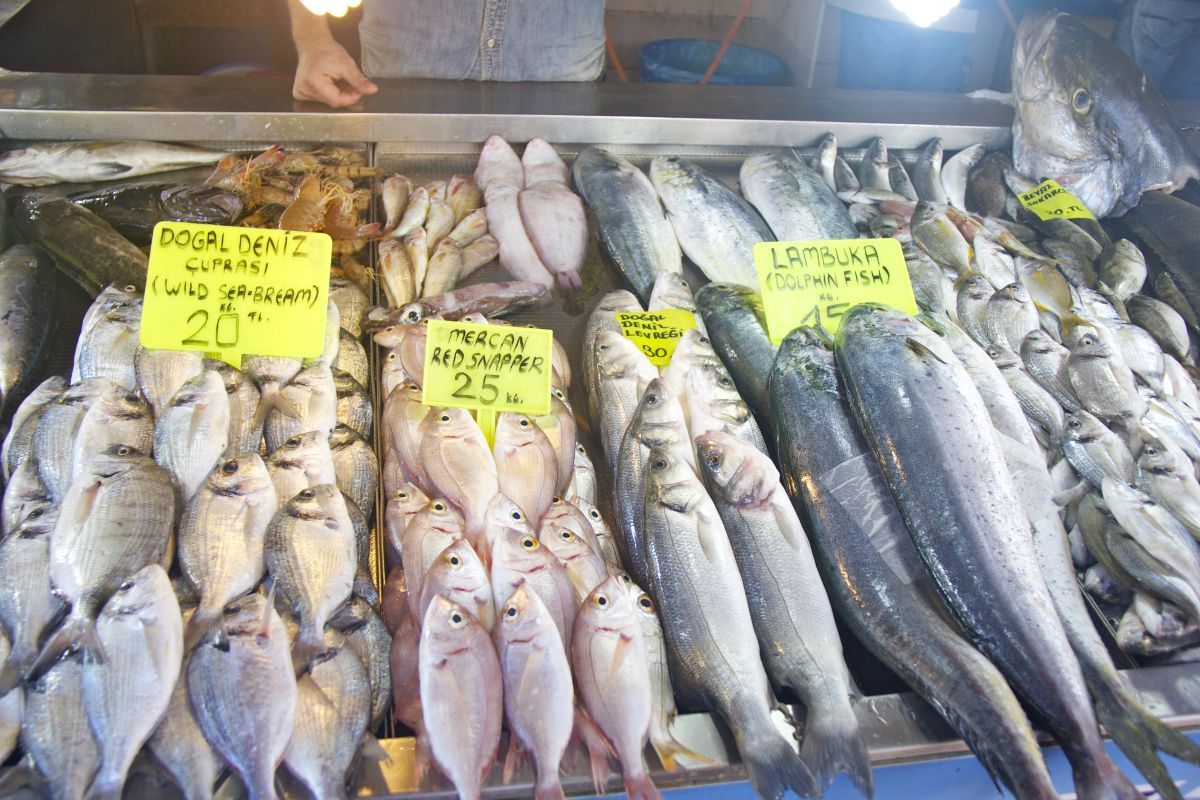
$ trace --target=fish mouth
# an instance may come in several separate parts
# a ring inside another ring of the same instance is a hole
[[[1039,67],[1045,62],[1048,48],[1055,34],[1057,21],[1064,13],[1051,11],[1041,14],[1030,15],[1023,19],[1018,30],[1013,60],[1013,72],[1021,77],[1014,81],[1014,91],[1020,100],[1035,100],[1046,93],[1049,82],[1044,80],[1044,70]]]

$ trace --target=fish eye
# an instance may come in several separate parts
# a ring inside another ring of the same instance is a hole
[[[222,472],[226,475],[231,475],[237,472],[238,468],[238,462],[232,459],[225,462],[222,466]]]
[[[284,444],[285,447],[294,448],[300,446],[301,442],[301,438],[298,436],[293,436],[286,440]]]
[[[609,345],[606,344],[602,344],[598,346],[598,350],[603,351],[607,351],[608,348],[609,350]]]
[[[715,468],[720,467],[720,460],[719,456],[715,455],[710,455],[707,459],[707,463],[710,467]]]
[[[593,519],[599,519],[600,517],[599,511],[593,508],[589,510],[589,516]]]
[[[564,502],[563,501],[561,497],[555,496],[552,500],[552,505],[560,505]]]
[[[1068,421],[1068,427],[1073,429],[1077,429],[1081,427],[1081,422],[1077,419],[1072,419]]]
[[[538,548],[539,544],[536,539],[529,536],[526,536],[521,539],[521,544],[524,549],[532,551]]]
[[[443,512],[447,509],[444,503],[439,502],[435,502],[430,506],[433,511],[440,513]]]
[[[421,387],[414,383],[410,383],[405,387],[411,391],[419,390]]]
[[[646,401],[648,405],[656,405],[658,402],[658,398],[657,394],[650,393],[646,395]]]
[[[667,465],[666,460],[662,458],[658,458],[653,462],[652,467],[657,470],[665,469]]]
[[[576,448],[576,452],[582,455],[586,455],[586,450],[582,444],[577,444]]]
[[[526,418],[520,418],[519,423],[520,427],[525,428],[529,427],[529,420]]]
[[[512,520],[516,521],[520,521],[524,518],[521,512],[517,510],[513,510],[510,515]]]
[[[710,340],[705,336],[701,334],[698,338],[699,342],[706,344],[710,344]]]
[[[128,284],[123,287],[125,292],[132,293],[137,292],[137,286],[130,284]]]
[[[439,417],[441,422],[445,423],[450,421],[450,419],[451,419],[449,415],[444,414]]]
[[[134,588],[134,581],[130,580],[127,580],[119,585],[119,591],[123,592],[127,592]]]
[[[560,389],[555,388],[553,391],[555,397],[561,400],[565,400],[565,396]]]
[[[122,446],[117,449],[116,454],[119,456],[128,456],[133,452],[131,448],[126,446]]]
[[[409,499],[409,494],[402,490],[398,490],[395,494],[395,498],[399,500],[405,500]]]
[[[609,600],[605,594],[599,594],[595,596],[594,602],[597,607],[602,608],[607,607],[609,603]]]
[[[451,554],[448,558],[448,563],[452,566],[459,566],[461,563],[461,558],[456,554]]]
[[[301,498],[305,500],[309,500],[315,498],[316,494],[312,489],[304,489],[297,495]]]
[[[1073,94],[1071,100],[1072,109],[1077,113],[1081,115],[1085,115],[1090,112],[1094,103],[1093,98],[1090,92],[1083,88],[1078,88]]]
[[[643,593],[638,597],[638,605],[647,611],[652,612],[654,611],[654,606],[653,602],[647,594]]]
[[[564,541],[571,541],[574,537],[573,532],[567,529],[562,529],[559,534],[560,538]]]
[[[455,611],[451,613],[449,620],[452,624],[456,626],[461,625],[464,621],[464,617],[459,611]]]
[[[227,605],[223,609],[223,614],[226,616],[232,616],[238,613],[240,609],[236,603]]]
[[[723,376],[718,379],[719,386],[720,385],[727,388],[733,385],[729,378]]]
[[[141,399],[140,395],[136,393],[130,393],[125,396],[126,402],[133,404],[140,403]]]
[[[27,515],[26,519],[36,519],[41,517],[44,513],[44,509],[38,508],[32,511]]]
[[[505,615],[510,618],[514,618],[518,615],[518,610],[515,605],[509,605],[505,611]]]
[[[398,354],[393,351],[394,352],[389,352],[387,358],[389,361],[393,361],[397,359],[398,358]]]

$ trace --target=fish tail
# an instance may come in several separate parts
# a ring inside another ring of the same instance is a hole
[[[662,800],[662,795],[648,774],[643,772],[640,776],[633,777],[625,776],[624,786],[628,800]]]
[[[787,740],[772,729],[767,736],[760,736],[757,741],[738,742],[738,750],[743,756],[751,784],[760,797],[775,800],[784,796],[790,788],[801,797],[818,797],[821,793],[820,788],[811,772]]]
[[[27,753],[16,765],[0,771],[0,794],[6,797],[15,794],[17,790],[23,787],[46,787],[45,781],[35,764],[31,755]]]
[[[313,624],[311,620],[305,620],[301,625],[296,637],[293,647],[293,658],[300,672],[325,650],[325,642],[322,627]]]
[[[220,610],[207,608],[202,604],[195,611],[189,621],[185,630],[184,643],[184,653],[190,653],[200,642],[213,623],[217,620]]]
[[[696,752],[687,747],[674,738],[674,736],[667,732],[660,736],[651,738],[651,744],[664,768],[669,772],[674,772],[679,768],[676,759],[680,757],[706,765],[712,765],[716,763],[713,759]]]
[[[852,711],[847,706],[844,714],[812,708],[807,717],[804,735],[800,748],[800,757],[814,775],[820,787],[827,789],[839,773],[845,773],[857,789],[867,798],[873,797],[873,778],[868,751]]]
[[[1200,763],[1200,746],[1156,718],[1122,687],[1115,686],[1107,691],[1097,693],[1095,705],[1098,719],[1106,727],[1115,743],[1165,800],[1181,800],[1181,794],[1156,751],[1160,749],[1172,755],[1192,763]]]
[[[279,385],[275,383],[265,383],[261,388],[260,401],[256,410],[253,422],[253,429],[261,429],[270,411],[276,409],[286,416],[298,420],[301,416],[299,411],[291,401],[283,394]]]
[[[27,667],[37,654],[26,648],[14,648],[0,668],[0,697],[4,696],[19,685],[23,678]]]
[[[27,678],[35,678],[45,673],[62,654],[73,648],[78,648],[82,653],[84,660],[102,664],[105,660],[104,650],[95,630],[93,615],[81,600],[73,609],[61,626],[49,638],[28,671]]]
[[[93,780],[85,795],[83,800],[121,800],[125,780],[123,775],[116,773],[101,770]]]
[[[1088,800],[1139,800],[1144,797],[1108,756],[1101,746],[1097,745],[1094,749],[1080,752],[1078,748],[1071,748],[1076,751],[1068,754],[1068,758],[1072,761],[1073,774],[1077,795]]]
[[[544,782],[539,781],[534,790],[534,800],[565,800],[565,793],[560,780],[557,770]]]

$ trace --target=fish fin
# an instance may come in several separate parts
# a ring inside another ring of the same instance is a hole
[[[854,716],[847,705],[845,714],[838,714],[831,710],[820,712],[810,708],[806,719],[803,738],[800,749],[800,757],[816,778],[820,787],[827,789],[839,773],[844,773],[866,798],[873,797],[873,778],[868,751]]]
[[[662,800],[662,795],[648,774],[643,774],[636,778],[625,777],[624,786],[628,800]]]
[[[375,584],[373,579],[367,570],[360,564],[353,579],[352,592],[372,606],[378,606],[380,601],[380,597],[378,589]]]
[[[502,783],[507,784],[509,783],[519,764],[524,761],[524,757],[521,753],[516,735],[510,731],[508,746],[505,757],[502,770]]]
[[[1011,107],[1015,107],[1016,103],[1013,93],[1009,92],[1001,92],[993,90],[983,89],[968,92],[967,96],[973,99],[987,100],[1003,104]]]
[[[323,632],[320,628],[313,625],[309,620],[301,625],[293,646],[293,659],[296,666],[298,675],[308,670],[311,665],[325,649],[325,642]]]
[[[24,676],[25,669],[34,653],[27,654],[14,649],[9,655],[0,669],[0,697],[6,695],[20,684]]]
[[[1157,755],[1156,750],[1160,749],[1176,757],[1194,763],[1200,763],[1200,746],[1152,715],[1121,685],[1094,692],[1098,720],[1107,728],[1112,739],[1165,800],[1181,800],[1181,794],[1165,765]]]
[[[185,629],[184,642],[184,654],[189,653],[198,645],[217,618],[216,614],[202,608],[197,608],[190,619]]]
[[[534,795],[534,800],[565,800],[565,793],[561,784],[561,779],[556,771],[547,785],[541,785],[535,786]]]
[[[761,798],[782,798],[790,788],[802,797],[818,797],[821,793],[820,788],[811,772],[787,740],[772,729],[770,737],[758,737],[758,741],[739,742],[739,748],[745,763],[751,784]]]
[[[124,775],[108,773],[103,770],[96,775],[84,796],[84,800],[120,800],[125,782]]]
[[[125,163],[113,161],[96,162],[90,169],[98,176],[113,177],[121,175],[131,171],[132,167]]]
[[[688,748],[668,733],[667,739],[659,741],[651,740],[651,744],[663,767],[668,772],[675,772],[679,767],[675,759],[681,757],[705,766],[712,766],[716,764],[715,760],[701,754]]]
[[[62,654],[77,646],[82,652],[84,660],[94,663],[103,663],[105,659],[104,649],[96,633],[92,615],[78,602],[72,612],[63,623],[49,638],[27,672],[26,678],[32,680],[44,674],[58,659]]]
[[[1129,779],[1109,757],[1102,748],[1094,754],[1089,754],[1085,757],[1076,759],[1077,763],[1072,770],[1077,796],[1091,800],[1139,800],[1144,797],[1134,786]]]
[[[269,635],[271,616],[271,612],[275,604],[277,589],[277,583],[272,576],[268,576],[264,584],[267,590],[266,598],[261,625],[258,635],[262,638],[267,638]]]
[[[17,789],[24,787],[46,787],[46,782],[34,763],[32,755],[27,753],[17,764],[0,772],[0,794],[6,797],[15,794]]]
[[[369,733],[365,733],[360,741],[359,756],[361,758],[371,760],[379,763],[388,764],[392,763],[392,759],[377,737]]]
[[[620,633],[617,638],[605,682],[606,689],[609,688],[609,679],[616,677],[633,641],[633,637],[625,633]]]
[[[575,725],[574,734],[584,745],[588,751],[590,770],[594,788],[597,794],[603,794],[609,771],[609,758],[615,753],[604,734],[587,715],[583,710],[577,707],[575,711]]]
[[[925,345],[917,340],[907,336],[904,341],[909,350],[922,357],[930,357],[944,364],[948,363],[940,356],[934,352]]]
[[[261,389],[260,400],[253,421],[253,430],[261,429],[270,411],[276,409],[286,416],[296,419],[300,418],[301,414],[292,402],[282,394],[281,388],[276,384],[267,384]]]

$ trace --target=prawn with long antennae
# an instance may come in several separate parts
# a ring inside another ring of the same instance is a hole
[[[323,190],[320,177],[314,174],[308,174],[298,184],[292,196],[290,203],[279,218],[278,228],[283,230],[306,231],[320,230],[323,224],[328,197]]]

